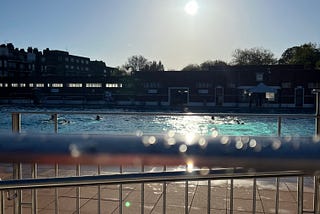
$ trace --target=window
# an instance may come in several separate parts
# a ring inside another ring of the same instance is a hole
[[[282,88],[291,88],[292,86],[291,87],[291,82],[283,82],[282,84]]]
[[[70,83],[69,82],[68,87],[74,88],[78,88],[82,87],[82,83]]]
[[[212,84],[207,82],[197,82],[196,85],[197,88],[208,88],[212,87]]]
[[[160,83],[158,82],[146,82],[145,84],[144,82],[144,87],[147,88],[160,88]]]
[[[263,81],[263,73],[256,73],[256,81]]]
[[[199,89],[198,92],[200,94],[208,94],[208,89]]]
[[[18,83],[11,83],[11,87],[18,87]]]
[[[34,86],[34,84],[33,83],[29,83],[29,87],[33,88]]]
[[[108,88],[117,88],[118,86],[118,84],[116,83],[106,83],[105,87]]]
[[[0,83],[0,87],[8,87],[8,84],[6,83]]]
[[[268,101],[275,101],[275,93],[271,92],[266,92],[265,97]]]
[[[65,65],[65,68],[68,69],[69,69],[69,65]]]
[[[108,88],[121,88],[122,87],[122,83],[106,83],[105,87]]]
[[[148,89],[148,94],[157,94],[158,92],[158,90],[156,89]]]
[[[36,83],[36,87],[41,88],[45,87],[44,86],[44,83]]]
[[[236,88],[236,87],[235,83],[228,83],[227,86],[227,88]]]
[[[20,87],[26,87],[26,84],[24,83],[20,83]]]
[[[86,83],[86,87],[89,88],[94,88],[92,87],[98,88],[102,87],[101,83]]]
[[[308,83],[308,88],[311,89],[319,89],[320,87],[320,82],[311,82],[313,83]]]
[[[17,64],[13,62],[9,62],[9,68],[16,68],[17,65],[15,65]]]
[[[67,58],[66,56],[65,61],[68,62],[69,60],[68,56]]]
[[[50,86],[54,87],[59,88],[63,87],[63,84],[61,83],[52,83],[52,85]]]

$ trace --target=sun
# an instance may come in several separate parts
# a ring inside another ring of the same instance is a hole
[[[197,14],[198,10],[199,7],[197,2],[194,0],[189,1],[187,4],[186,4],[184,9],[185,11],[188,15],[192,15],[192,16],[196,14]]]

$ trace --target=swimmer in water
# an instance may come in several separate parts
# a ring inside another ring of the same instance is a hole
[[[244,122],[243,122],[238,119],[237,119],[234,121],[238,124],[244,124]]]
[[[51,121],[54,120],[55,116],[56,115],[52,114],[49,120]]]
[[[98,121],[102,119],[101,118],[98,114],[96,117],[97,122]]]

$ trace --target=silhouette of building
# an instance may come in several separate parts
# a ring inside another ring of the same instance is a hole
[[[109,93],[114,89],[107,86],[115,83],[110,76],[115,68],[109,67],[102,61],[92,61],[87,57],[71,55],[65,51],[44,49],[42,52],[35,48],[29,47],[27,50],[15,48],[11,43],[0,45],[0,89],[2,101],[7,102],[31,102],[40,103],[48,101],[54,103],[64,103],[64,100],[79,100],[86,103],[89,100],[98,101],[103,100],[107,91]]]
[[[270,107],[277,108],[281,107],[290,108],[313,108],[315,101],[315,96],[312,92],[313,89],[320,88],[320,74],[319,70],[309,69],[305,69],[304,66],[294,65],[274,65],[270,66],[215,66],[207,71],[177,71],[155,72],[136,72],[135,77],[138,81],[140,91],[132,98],[136,104],[149,105],[186,106],[195,106],[202,107],[206,106],[219,107]]]
[[[109,67],[102,61],[92,61],[87,57],[71,55],[65,51],[46,49],[42,52],[30,47],[26,50],[15,48],[12,43],[0,45],[0,103],[23,103],[48,104],[105,104],[111,102],[117,105],[150,106],[203,107],[219,107],[296,108],[313,108],[315,103],[315,97],[311,90],[320,87],[320,71],[297,65],[247,66],[213,66],[205,71],[163,71],[155,72],[141,71],[135,72],[130,76],[115,77],[110,74],[116,69]]]

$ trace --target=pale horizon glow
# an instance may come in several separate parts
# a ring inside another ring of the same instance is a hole
[[[73,1],[57,0],[53,1],[31,0],[27,1],[21,0],[1,2],[0,25],[0,44],[7,43],[13,43],[15,47],[26,49],[30,46],[42,50],[48,48],[54,50],[63,50],[75,55],[88,57],[92,60],[102,60],[109,66],[114,67],[124,65],[130,56],[141,55],[150,60],[162,61],[166,70],[179,70],[190,64],[199,64],[208,60],[222,60],[230,63],[234,49],[242,49],[256,47],[262,47],[274,53],[277,58],[288,48],[310,42],[320,44],[319,12],[320,0],[303,1],[299,0],[227,0],[161,0],[157,1],[141,0],[107,0],[95,0],[89,1],[83,0]],[[191,2],[196,2],[198,7],[190,7],[190,11],[198,11],[193,15],[185,11],[186,5]]]

